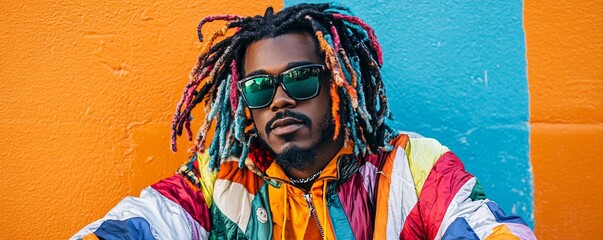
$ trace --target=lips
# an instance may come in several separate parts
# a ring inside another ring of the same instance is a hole
[[[268,135],[272,134],[276,135],[280,137],[287,137],[286,135],[293,133],[297,131],[304,126],[311,130],[312,126],[312,120],[307,116],[301,113],[293,111],[289,109],[285,109],[284,111],[280,111],[275,113],[273,117],[266,123],[265,128],[265,133]]]
[[[295,118],[290,117],[286,117],[277,120],[273,122],[273,124],[269,127],[271,128],[271,132],[276,135],[284,135],[292,133],[296,131],[300,128],[304,126],[304,122],[300,120]]]

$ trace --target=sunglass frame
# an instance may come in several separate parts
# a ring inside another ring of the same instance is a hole
[[[277,75],[256,75],[247,77],[237,82],[237,89],[242,96],[249,109],[258,109],[263,108],[271,104],[274,99],[276,92],[277,86],[281,86],[287,95],[288,96],[297,101],[301,101],[308,100],[315,97],[319,95],[323,78],[324,71],[326,70],[325,66],[321,64],[309,64],[292,68],[285,71]],[[309,68],[313,68],[318,67],[318,81],[316,91],[315,93],[308,97],[303,98],[299,98],[292,96],[283,81],[284,76],[292,72],[300,69]],[[258,78],[269,78],[272,82],[272,92],[270,100],[265,104],[257,106],[251,106],[245,95],[242,88],[244,83]]]

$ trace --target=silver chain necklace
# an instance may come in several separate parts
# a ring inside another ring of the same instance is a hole
[[[322,172],[322,170],[314,174],[307,178],[299,179],[295,179],[290,177],[290,181],[295,184],[302,184],[310,182],[316,179]]]

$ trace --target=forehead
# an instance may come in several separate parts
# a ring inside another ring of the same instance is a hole
[[[253,72],[261,72],[268,74],[275,75],[287,70],[289,63],[300,62],[323,63],[318,54],[314,38],[311,35],[303,33],[292,33],[282,35],[275,37],[262,39],[251,44],[247,47],[245,54],[244,66],[245,74],[248,75]]]

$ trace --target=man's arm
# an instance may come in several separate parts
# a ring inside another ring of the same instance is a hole
[[[405,218],[399,237],[406,239],[496,239],[535,239],[533,232],[520,217],[506,214],[492,201],[487,199],[482,187],[474,176],[466,172],[462,163],[454,153],[433,139],[423,138],[410,138],[403,148],[398,148],[396,154],[397,161],[408,163],[399,169],[413,177],[405,181],[414,186],[413,190],[404,190],[402,199],[414,199],[412,203],[405,202],[406,210],[402,209],[402,214]]]
[[[203,175],[199,174],[199,166],[206,167],[207,156],[201,155],[194,155],[189,161],[180,168],[178,172],[171,177],[163,180],[142,190],[140,197],[127,197],[110,210],[105,217],[88,225],[74,235],[71,239],[80,239],[91,234],[104,239],[208,239],[209,234],[210,218],[206,198],[211,199],[211,187],[215,178],[215,174],[208,173]]]

